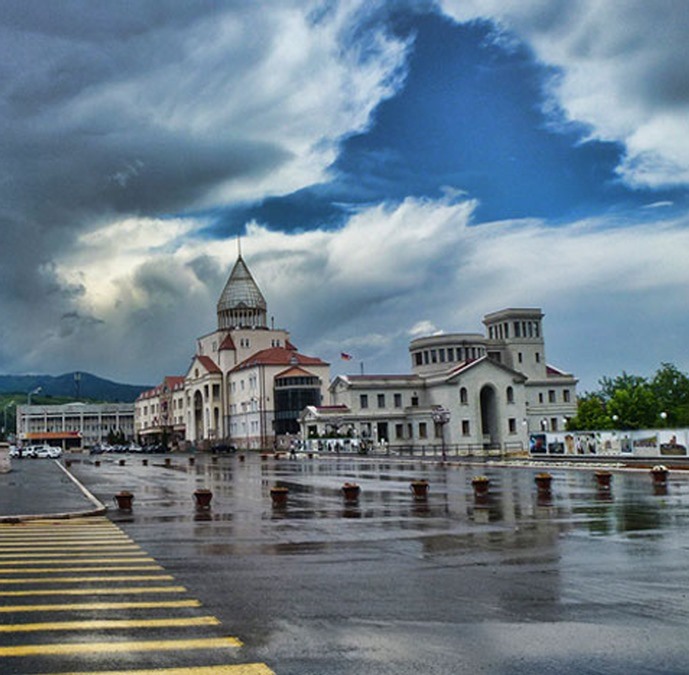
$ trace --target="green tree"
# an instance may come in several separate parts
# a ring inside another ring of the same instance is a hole
[[[569,420],[567,427],[568,430],[600,430],[612,428],[612,422],[607,412],[606,403],[602,396],[596,392],[591,393],[587,393],[579,397],[576,416]]]
[[[657,400],[649,384],[644,382],[616,389],[607,404],[607,410],[615,428],[632,429],[651,428],[657,426],[659,419],[658,414],[659,410]]]
[[[662,363],[660,368],[655,374],[651,381],[650,386],[658,402],[659,412],[665,412],[667,416],[666,424],[670,426],[689,426],[689,376],[682,372],[671,363]]]
[[[620,390],[631,390],[648,386],[648,380],[641,376],[631,375],[623,371],[622,374],[614,378],[604,377],[599,380],[600,394],[606,402],[612,399],[615,393]]]

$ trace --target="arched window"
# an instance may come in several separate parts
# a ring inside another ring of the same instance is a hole
[[[468,393],[466,388],[461,386],[459,394],[460,400],[460,404],[465,405],[469,404],[468,403]]]
[[[512,386],[508,386],[506,390],[506,393],[507,403],[510,404],[514,403],[514,391]]]

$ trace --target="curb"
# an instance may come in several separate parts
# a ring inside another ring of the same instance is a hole
[[[57,460],[53,460],[57,465],[72,481],[89,501],[93,504],[95,508],[86,510],[70,512],[65,512],[54,514],[33,514],[6,516],[0,516],[0,523],[17,523],[35,520],[58,519],[72,519],[104,515],[107,511],[107,507],[101,502],[70,472]]]

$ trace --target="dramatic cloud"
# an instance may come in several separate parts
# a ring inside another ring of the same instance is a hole
[[[134,242],[143,250],[170,245],[179,234],[179,220],[169,215],[292,191],[324,179],[343,138],[366,129],[376,106],[400,87],[408,43],[391,37],[378,23],[362,27],[371,4],[362,2],[328,3],[287,1],[267,6],[262,3],[230,3],[141,1],[123,11],[119,3],[9,1],[0,9],[0,70],[3,96],[0,108],[0,257],[0,311],[13,319],[0,355],[0,370],[46,369],[51,362],[58,368],[87,367],[80,362],[100,338],[114,327],[101,323],[108,303],[116,294],[104,279],[113,278],[112,269],[137,264]],[[177,289],[162,279],[173,271],[157,269],[142,274],[136,295],[125,299],[139,309],[155,309],[154,297],[173,297]],[[73,302],[87,285],[91,304],[83,313]],[[119,374],[106,362],[88,365],[111,377]],[[80,258],[84,247],[91,248],[92,258]],[[203,228],[205,221],[195,220],[186,225]],[[53,273],[58,258],[62,273]]]
[[[590,138],[623,143],[626,150],[624,160],[618,168],[621,177],[632,186],[686,186],[689,182],[689,138],[685,132],[689,111],[689,46],[686,37],[689,32],[689,11],[684,3],[671,0],[615,2],[556,0],[441,0],[444,11],[459,21],[491,20],[529,45],[545,64],[555,67],[559,73],[546,85],[557,110],[564,112],[564,120],[588,125]]]
[[[444,200],[407,200],[396,205],[374,206],[353,215],[342,229],[287,234],[252,224],[242,244],[244,255],[266,297],[277,326],[287,327],[301,350],[332,360],[335,373],[345,367],[338,362],[339,351],[350,351],[372,369],[396,372],[409,370],[407,348],[410,337],[437,332],[482,332],[482,315],[509,306],[541,306],[545,311],[549,361],[579,374],[589,389],[603,373],[587,359],[591,349],[604,358],[613,374],[633,364],[648,373],[669,353],[682,354],[689,306],[684,288],[689,284],[689,269],[681,264],[670,264],[681,250],[689,250],[689,220],[633,224],[591,219],[554,228],[541,221],[519,221],[472,225],[473,202]],[[76,302],[87,313],[97,306],[104,323],[81,326],[114,350],[126,342],[135,372],[157,374],[183,372],[194,349],[195,337],[215,327],[215,304],[236,256],[235,242],[206,242],[181,238],[174,252],[154,248],[138,252],[130,266],[108,269],[101,281],[116,290],[117,302],[109,307],[99,305],[97,291],[82,293]],[[82,243],[86,257],[89,243],[97,267],[98,241],[95,237]],[[623,324],[609,320],[615,316],[626,316]]]
[[[550,361],[581,376],[588,388],[602,375],[627,370],[649,372],[666,360],[686,369],[688,269],[680,255],[689,248],[685,187],[689,182],[687,35],[689,15],[678,2],[521,0],[370,2],[363,0],[258,2],[189,0],[141,0],[123,7],[117,2],[4,0],[0,16],[0,372],[87,370],[122,381],[151,383],[186,370],[198,336],[215,329],[215,304],[238,252],[234,236],[241,231],[243,253],[266,296],[277,325],[290,329],[301,350],[333,361],[334,373],[344,368],[339,352],[350,352],[371,371],[406,371],[409,337],[438,332],[481,331],[483,314],[508,306],[542,306]]]

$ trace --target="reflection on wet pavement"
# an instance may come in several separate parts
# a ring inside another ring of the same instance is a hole
[[[615,471],[610,490],[601,490],[591,470],[552,470],[551,493],[538,493],[534,480],[536,469],[344,458],[263,460],[249,454],[244,463],[231,456],[214,461],[200,455],[192,466],[183,456],[173,458],[171,467],[145,467],[133,460],[124,467],[105,462],[97,468],[87,461],[73,465],[73,472],[106,503],[117,490],[128,489],[137,496],[133,513],[111,512],[110,517],[195,590],[227,622],[242,621],[242,635],[253,635],[245,647],[280,673],[382,673],[541,672],[682,672],[687,654],[676,628],[689,618],[685,568],[689,539],[689,477],[672,471],[667,489],[658,493],[647,471]],[[404,641],[417,634],[437,647],[422,670],[413,654],[404,660]],[[198,512],[192,494],[202,486],[214,492],[210,510]],[[479,473],[490,478],[487,496],[475,496],[471,479]],[[275,507],[269,492],[274,485],[288,488],[287,504]],[[418,479],[429,482],[427,499],[416,500],[409,486]],[[357,483],[361,489],[357,502],[345,501],[343,483]],[[664,664],[659,668],[651,656],[662,649]],[[653,645],[637,640],[652,629]]]

